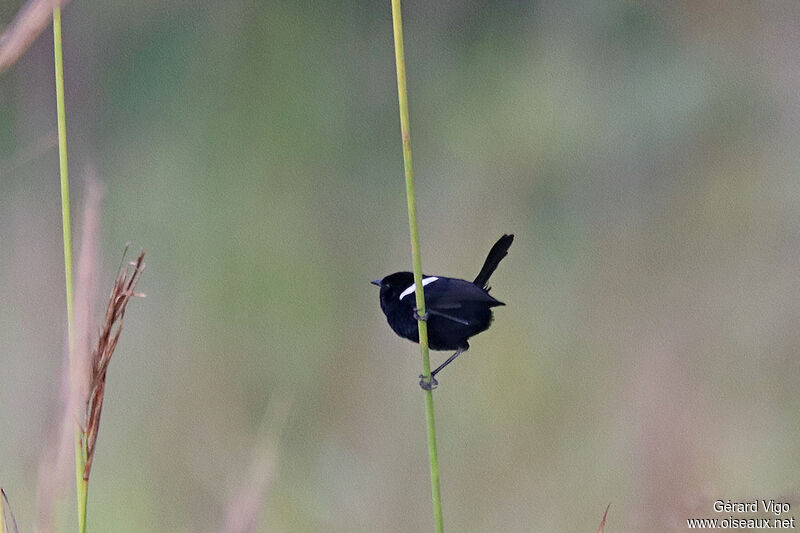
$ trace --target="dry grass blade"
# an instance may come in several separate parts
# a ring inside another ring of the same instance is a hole
[[[607,508],[606,509],[601,522],[597,531],[597,533],[603,533],[606,524],[606,520],[609,509],[611,504],[608,504]]]
[[[131,298],[145,296],[135,292],[135,287],[144,269],[144,252],[141,252],[137,260],[119,271],[115,279],[104,321],[97,344],[91,355],[90,370],[89,392],[86,404],[86,427],[84,428],[86,457],[84,472],[84,479],[88,481],[93,460],[103,403],[106,380],[106,372],[120,335],[127,305]]]
[[[20,10],[13,22],[0,36],[0,72],[6,70],[22,55],[49,23],[53,14],[53,10],[56,6],[65,4],[67,0],[29,0]]]
[[[6,494],[4,490],[0,487],[0,523],[2,523],[2,533],[19,533],[19,532],[16,520],[12,511]]]
[[[92,166],[87,166],[85,173],[84,205],[81,228],[80,249],[76,270],[77,274],[75,290],[75,356],[70,364],[67,352],[63,363],[59,400],[62,413],[56,425],[51,423],[38,467],[38,480],[36,490],[36,524],[33,530],[37,533],[49,533],[54,531],[58,503],[64,496],[69,486],[74,449],[75,427],[77,421],[83,421],[89,376],[89,358],[93,336],[90,316],[96,288],[94,283],[98,270],[97,261],[103,187]],[[80,422],[81,432],[84,425]]]
[[[258,439],[254,447],[252,460],[245,474],[241,476],[241,485],[231,493],[227,505],[222,533],[247,533],[257,531],[277,467],[280,435],[286,422],[292,401],[291,395],[283,390],[274,393],[262,421]]]

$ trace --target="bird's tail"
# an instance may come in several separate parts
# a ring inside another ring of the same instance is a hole
[[[512,243],[514,238],[513,234],[502,236],[494,245],[490,251],[481,270],[473,283],[481,287],[486,287],[490,277],[501,261],[507,254],[509,248]]]

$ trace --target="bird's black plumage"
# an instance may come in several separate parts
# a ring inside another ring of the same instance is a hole
[[[456,354],[433,372],[432,377],[458,355],[469,348],[468,338],[488,329],[493,317],[491,308],[504,305],[489,294],[488,280],[508,251],[514,235],[503,235],[491,249],[478,276],[472,282],[443,276],[423,276],[423,284],[426,307],[429,347],[434,350],[457,350]],[[372,282],[380,287],[380,304],[390,326],[397,335],[415,342],[419,342],[414,279],[412,272],[398,272]]]

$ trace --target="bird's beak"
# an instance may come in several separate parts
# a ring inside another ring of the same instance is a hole
[[[377,280],[372,280],[370,283],[372,284],[380,287],[381,285],[381,280],[379,279]]]

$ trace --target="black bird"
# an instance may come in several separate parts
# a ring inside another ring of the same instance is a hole
[[[421,375],[420,386],[429,391],[438,384],[434,376],[470,347],[467,339],[489,328],[492,318],[492,307],[506,305],[489,295],[488,280],[508,251],[514,239],[514,234],[502,236],[491,249],[479,274],[472,282],[460,279],[438,276],[423,276],[422,282],[426,305],[426,316],[419,316],[416,309],[414,276],[412,272],[398,272],[370,282],[380,287],[380,304],[390,326],[397,335],[415,342],[419,342],[417,319],[427,321],[429,347],[433,350],[457,350],[443,364],[431,372],[431,381],[427,382]]]

